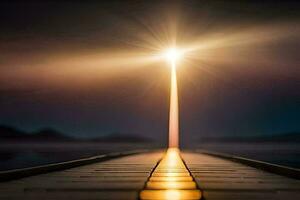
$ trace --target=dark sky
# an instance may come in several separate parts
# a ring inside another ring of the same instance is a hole
[[[157,138],[167,138],[169,89],[169,69],[164,62],[147,64],[139,61],[138,56],[151,54],[156,50],[171,43],[176,35],[177,44],[183,46],[195,45],[203,48],[189,57],[182,67],[178,67],[178,76],[180,107],[180,124],[183,141],[202,136],[272,134],[300,130],[300,28],[299,1],[153,1],[114,1],[8,1],[0,5],[0,123],[13,126],[30,131],[45,127],[52,127],[71,135],[83,137],[98,136],[115,132],[136,133]]]

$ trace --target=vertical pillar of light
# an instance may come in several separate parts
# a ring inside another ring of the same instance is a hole
[[[202,195],[201,191],[198,189],[197,185],[183,161],[180,155],[179,144],[179,117],[178,94],[176,71],[176,57],[179,56],[175,49],[171,49],[168,53],[167,56],[171,62],[171,79],[170,100],[169,123],[169,147],[166,153],[163,158],[159,163],[151,174],[145,186],[144,190],[141,191],[139,197],[142,200],[196,200],[201,199]]]
[[[179,146],[179,114],[178,95],[177,80],[176,69],[176,65],[175,60],[172,60],[171,63],[171,82],[170,97],[170,101],[169,120],[169,148],[178,148]]]
[[[168,148],[167,152],[163,158],[152,173],[147,182],[144,189],[140,193],[140,199],[143,200],[195,200],[201,199],[202,193],[197,187],[196,183],[185,165],[181,158],[179,149],[175,148]]]

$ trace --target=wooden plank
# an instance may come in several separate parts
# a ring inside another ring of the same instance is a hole
[[[262,169],[262,170],[281,175],[296,179],[300,179],[300,170],[298,169],[274,164],[256,160],[254,160],[242,157],[229,155],[227,154],[214,152],[201,150],[197,150],[196,152],[200,152],[205,154],[222,158],[247,165],[255,168]]]
[[[136,199],[140,190],[142,189],[153,168],[154,168],[161,157],[163,153],[147,153],[141,154],[133,155],[111,160],[60,171],[24,178],[18,180],[0,183],[0,199],[8,199],[12,200],[19,199],[41,199],[45,200],[50,199],[65,199],[72,198],[72,200],[83,199]],[[142,171],[135,170],[137,166],[142,167]]]
[[[300,181],[282,176],[263,171],[263,170],[253,168],[236,162],[199,153],[183,153],[182,156],[195,180],[199,186],[203,191],[204,198],[207,200],[236,199],[242,200],[255,199],[296,199],[300,194]]]
[[[180,167],[173,168],[165,167],[158,167],[154,168],[162,156],[162,153],[147,153],[123,157],[64,170],[19,179],[7,182],[0,183],[0,200],[35,199],[51,200],[70,199],[74,200],[95,199],[127,199],[135,199],[139,198],[139,192],[144,188],[148,196],[155,193],[155,198],[160,198],[160,195],[175,195],[171,193],[166,194],[164,189],[171,187],[177,187],[189,193],[194,191],[199,192],[194,194],[186,194],[186,197],[196,198],[199,194],[200,190],[192,189],[200,187],[202,193],[206,200],[218,200],[229,199],[233,200],[274,199],[280,200],[291,199],[300,199],[300,181],[298,180],[274,174],[226,159],[199,153],[181,153],[186,166],[179,163]],[[168,176],[162,176],[165,172]],[[193,179],[197,184],[193,184]],[[188,174],[191,173],[192,177]]]
[[[87,158],[69,161],[58,163],[49,164],[40,166],[26,168],[22,169],[18,169],[5,171],[0,172],[0,182],[4,182],[10,180],[15,180],[20,178],[27,177],[35,175],[48,173],[50,172],[59,171],[89,164],[112,159],[117,158],[124,156],[133,155],[139,153],[144,153],[149,151],[147,150],[140,150],[136,151],[130,151],[117,153],[113,153],[102,155]]]

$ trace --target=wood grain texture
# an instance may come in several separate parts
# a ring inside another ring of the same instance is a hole
[[[55,200],[66,199],[78,200],[89,199],[137,199],[139,191],[143,188],[145,183],[151,172],[161,157],[163,153],[146,153],[123,157],[111,160],[74,168],[25,178],[13,181],[5,182],[0,184],[0,199],[6,200],[29,199],[27,200],[38,199],[46,200],[51,199]]]
[[[300,199],[300,181],[282,176],[270,173],[228,160],[207,155],[199,153],[183,153],[182,156],[199,186],[203,191],[203,195],[206,200],[237,199],[241,200],[256,199]]]

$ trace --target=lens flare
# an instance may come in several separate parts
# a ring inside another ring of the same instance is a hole
[[[165,53],[165,57],[166,57],[169,62],[170,60],[170,62],[175,64],[176,61],[180,59],[183,55],[183,52],[175,48],[172,48],[168,49]]]

